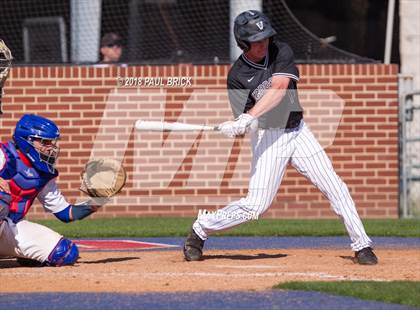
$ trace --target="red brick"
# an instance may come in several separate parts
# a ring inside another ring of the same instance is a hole
[[[361,93],[355,93],[355,94],[354,98],[359,99],[370,99],[375,98],[375,93],[359,92]]]
[[[21,80],[13,80],[11,79],[7,82],[9,82],[11,87],[32,87],[34,83],[33,81]]]
[[[57,85],[57,81],[55,80],[36,80],[35,82],[35,86],[38,87],[38,86],[43,87],[55,86]]]
[[[309,81],[309,83],[314,84],[326,84],[330,82],[330,79],[328,78],[310,78]]]
[[[14,103],[31,103],[35,102],[35,97],[30,96],[18,97],[18,96],[14,98]]]
[[[89,79],[87,80],[82,80],[81,85],[84,86],[101,86],[103,82],[101,81],[103,80],[97,80]]]
[[[360,77],[356,77],[354,81],[355,84],[363,84],[361,85],[366,84],[375,83],[375,78],[370,78],[372,77],[367,78],[363,77],[364,78]]]
[[[343,88],[344,91],[363,91],[363,86],[361,85],[344,85]]]
[[[70,92],[69,88],[49,88],[48,91],[49,94],[66,94],[70,93]]]
[[[80,85],[80,81],[78,80],[61,80],[59,81],[58,82],[58,86],[64,86],[71,87],[78,86]]]
[[[367,92],[368,91],[376,91],[374,92],[381,91],[385,91],[387,90],[387,86],[383,84],[384,85],[371,85],[369,84],[365,86]]]
[[[381,92],[377,93],[377,98],[380,99],[396,99],[398,97],[396,92],[394,93],[379,93]]]
[[[393,77],[378,77],[377,80],[378,83],[390,83],[397,84],[397,77],[395,76]]]

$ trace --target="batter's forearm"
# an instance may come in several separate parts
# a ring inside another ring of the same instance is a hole
[[[257,118],[264,114],[268,112],[275,107],[281,102],[287,91],[290,80],[288,77],[282,76],[272,76],[271,82],[271,86],[266,92],[260,100],[256,103],[254,107],[247,112],[252,116]]]
[[[264,114],[268,112],[279,104],[285,95],[286,93],[286,89],[271,89],[267,91],[267,92],[258,102],[255,106],[248,111],[249,114],[256,118],[257,118]]]

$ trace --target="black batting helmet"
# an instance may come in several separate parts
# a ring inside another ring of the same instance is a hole
[[[269,19],[262,12],[255,10],[249,10],[241,13],[235,18],[234,23],[234,34],[236,41],[238,45],[242,50],[246,51],[250,48],[250,43],[259,41],[273,36],[277,33],[272,27]]]

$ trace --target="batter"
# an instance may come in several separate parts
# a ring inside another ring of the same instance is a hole
[[[321,146],[303,120],[303,114],[297,93],[297,84],[299,80],[299,73],[294,61],[293,50],[286,44],[274,40],[275,31],[272,27],[268,18],[259,11],[252,10],[241,13],[237,16],[234,23],[234,34],[238,45],[244,52],[233,65],[228,75],[227,84],[229,91],[229,99],[235,120],[223,123],[218,127],[228,138],[250,133],[253,153],[248,193],[246,197],[230,203],[218,212],[211,213],[206,216],[201,215],[194,223],[183,248],[185,259],[189,261],[201,260],[204,242],[211,233],[227,229],[245,222],[250,219],[249,214],[261,215],[269,208],[277,192],[287,167],[289,163],[315,185],[328,199],[334,212],[342,219],[351,241],[351,248],[355,253],[358,263],[368,265],[377,264],[378,260],[371,247],[373,242],[367,235],[358,214],[354,203],[347,187],[334,170],[330,160]],[[224,216],[227,214],[235,214],[236,216]]]

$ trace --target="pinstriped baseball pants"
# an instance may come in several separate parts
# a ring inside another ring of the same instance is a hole
[[[227,229],[245,222],[250,219],[250,215],[261,215],[269,208],[277,192],[289,162],[299,172],[312,182],[328,199],[334,212],[342,219],[351,241],[351,247],[354,252],[366,247],[371,246],[372,242],[366,233],[348,189],[346,185],[335,172],[329,158],[310,130],[302,120],[300,125],[294,129],[275,129],[259,130],[251,134],[252,151],[253,155],[248,192],[246,197],[230,203],[220,211],[223,215],[234,214],[234,216],[218,216],[218,212],[205,216],[198,217],[193,226],[194,231],[204,240],[213,232]]]

